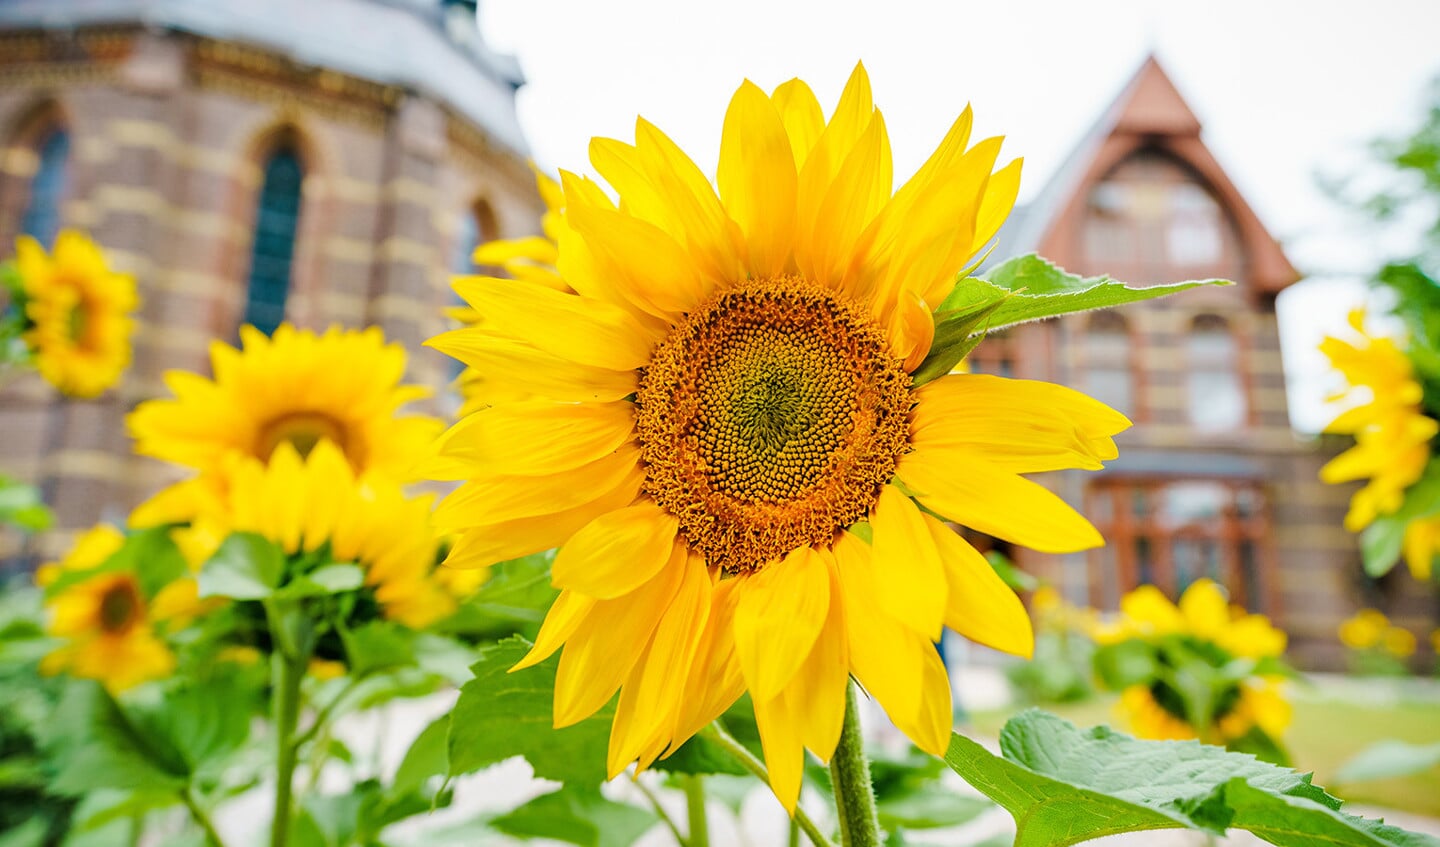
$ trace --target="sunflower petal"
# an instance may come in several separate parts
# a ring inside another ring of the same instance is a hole
[[[1027,658],[1033,654],[1034,638],[1031,622],[1022,602],[977,550],[944,524],[926,514],[924,519],[941,555],[949,588],[945,624],[966,638],[1002,651]]]
[[[650,500],[643,500],[636,505],[603,514],[574,534],[558,552],[552,566],[552,582],[557,587],[578,592],[600,599],[610,599],[629,593],[651,579],[669,560],[677,542],[678,520]]]
[[[825,622],[830,601],[830,581],[824,561],[816,551],[806,546],[794,550],[781,561],[769,563],[757,573],[743,578],[734,621],[737,652],[749,689],[756,698],[768,700],[776,696],[795,674],[809,653]]]
[[[721,144],[717,183],[727,211],[739,226],[748,247],[748,270],[756,277],[774,276],[783,272],[789,261],[794,235],[797,173],[789,138],[774,105],[758,87],[747,80],[733,97],[726,114]]]
[[[870,518],[873,535],[873,562],[886,577],[877,583],[876,601],[894,618],[904,622],[932,641],[939,639],[943,629],[947,598],[945,573],[938,550],[919,510],[895,485],[885,485]]]

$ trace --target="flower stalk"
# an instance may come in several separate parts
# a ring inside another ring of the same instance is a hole
[[[274,813],[272,821],[270,847],[287,847],[293,812],[293,786],[299,748],[303,740],[296,732],[301,704],[301,687],[314,647],[313,629],[300,608],[267,603],[267,616],[276,650],[272,667],[272,713],[276,736],[276,779]]]
[[[723,747],[743,767],[753,775],[770,785],[769,774],[765,764],[727,731],[717,719],[698,733]],[[830,841],[801,807],[797,803],[792,818],[809,839],[814,847],[833,847]]]
[[[695,774],[682,775],[681,782],[687,799],[688,825],[688,834],[687,843],[688,847],[709,847],[708,824],[706,813],[704,785],[700,776]]]
[[[868,762],[863,750],[863,743],[854,683],[847,685],[845,717],[839,742],[830,762],[830,773],[843,847],[877,847],[881,845],[876,805]]]

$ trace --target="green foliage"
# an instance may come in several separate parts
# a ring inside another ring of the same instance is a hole
[[[1077,702],[1093,695],[1093,687],[1090,681],[1090,670],[1094,646],[1089,640],[1073,632],[1037,632],[1034,655],[1030,661],[1014,663],[1006,666],[1007,679],[1031,702],[1036,704]]]
[[[544,553],[524,557],[492,566],[490,578],[471,599],[466,602],[455,615],[436,628],[440,631],[468,638],[501,638],[513,634],[534,635],[558,592],[550,583],[549,568],[552,554]]]
[[[514,636],[481,649],[479,661],[473,665],[474,679],[462,687],[458,702],[452,712],[448,741],[450,772],[452,776],[475,771],[517,755],[526,757],[538,777],[580,785],[597,785],[606,780],[606,756],[613,705],[607,705],[595,715],[575,725],[558,730],[553,728],[554,679],[559,657],[554,656],[539,665],[512,673],[508,671],[528,652],[531,643],[520,637]]]
[[[1204,285],[1230,285],[1224,280],[1190,281],[1135,289],[1107,277],[1081,278],[1033,254],[1008,259],[990,270],[984,278],[964,276],[935,311],[936,333],[928,356],[912,376],[916,386],[950,372],[983,338],[985,333],[1008,326],[1073,313],[1117,306],[1163,296]]]
[[[53,523],[53,515],[43,501],[37,488],[0,473],[0,525],[8,525],[27,533],[39,532],[49,528]]]
[[[1015,847],[1063,847],[1114,833],[1185,827],[1221,836],[1228,829],[1243,829],[1281,847],[1303,847],[1321,843],[1378,847],[1435,847],[1440,841],[1341,813],[1341,802],[1310,782],[1310,776],[1260,761],[1250,756],[1192,742],[1140,741],[1102,727],[1084,731],[1055,716],[1031,710],[1009,721],[1001,734],[1002,757],[959,735],[954,735],[945,760],[957,773],[1012,814],[1018,826]]]
[[[657,816],[648,810],[612,801],[603,797],[596,788],[568,785],[558,791],[540,796],[512,811],[490,821],[490,826],[503,833],[520,838],[545,838],[585,847],[628,847],[658,821]]]
[[[240,600],[258,600],[270,597],[279,586],[285,570],[285,554],[277,545],[262,536],[252,533],[234,533],[225,539],[213,556],[204,564],[199,577],[200,596],[220,596]]]
[[[1440,515],[1440,458],[1433,458],[1427,466],[1420,480],[1406,490],[1404,503],[1397,512],[1377,517],[1361,534],[1361,550],[1365,571],[1370,577],[1377,578],[1389,572],[1401,558],[1405,530],[1412,521]]]
[[[1347,784],[1372,780],[1395,778],[1420,774],[1440,767],[1440,743],[1426,744],[1413,744],[1395,740],[1385,740],[1377,743],[1365,749],[1343,764],[1335,774],[1335,782]]]

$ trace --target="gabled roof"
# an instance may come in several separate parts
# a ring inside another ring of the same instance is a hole
[[[1202,125],[1153,55],[1147,57],[1110,106],[1094,122],[1033,201],[1015,210],[1002,230],[993,256],[997,260],[1030,252],[1053,256],[1057,251],[1051,237],[1061,216],[1081,210],[1087,189],[1106,175],[1126,155],[1144,147],[1160,146],[1197,172],[1237,222],[1248,258],[1246,282],[1264,291],[1277,291],[1300,278],[1276,242],[1200,139]]]
[[[439,99],[492,137],[500,145],[524,156],[528,149],[515,113],[514,94],[524,79],[514,58],[491,51],[474,31],[463,31],[448,19],[440,0],[0,0],[0,31],[29,29],[66,30],[89,26],[134,25],[185,32],[215,39],[249,44],[278,53],[302,64],[327,68],[383,84],[395,85]]]

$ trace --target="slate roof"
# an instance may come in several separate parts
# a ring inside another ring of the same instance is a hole
[[[323,67],[388,85],[395,85],[442,101],[490,135],[499,144],[523,156],[529,151],[515,114],[515,90],[525,81],[515,59],[488,49],[472,25],[454,26],[440,0],[0,0],[0,29],[66,30],[90,26],[134,24],[247,44],[279,53],[301,64]]]

